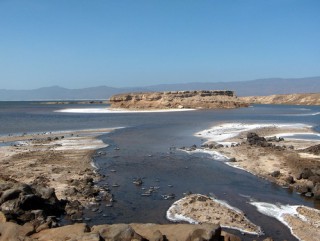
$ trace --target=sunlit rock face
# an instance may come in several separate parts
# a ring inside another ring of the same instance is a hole
[[[244,107],[248,106],[248,104],[238,99],[233,91],[225,90],[204,90],[200,91],[180,91],[158,92],[129,93],[115,95],[110,98],[111,107],[116,108],[143,109],[159,109],[182,108],[205,109],[228,108],[233,108]]]

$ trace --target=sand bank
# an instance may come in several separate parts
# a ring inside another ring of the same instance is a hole
[[[239,230],[246,233],[258,235],[262,234],[262,231],[260,227],[254,224],[246,218],[243,212],[238,209],[231,206],[224,201],[219,200],[214,198],[199,194],[193,194],[185,197],[175,202],[168,210],[166,215],[168,220],[175,222],[184,221],[195,224],[202,223],[206,223],[219,224],[223,227],[228,228]]]

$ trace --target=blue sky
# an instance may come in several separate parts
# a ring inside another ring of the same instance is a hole
[[[131,0],[27,0],[0,0],[0,89],[29,89],[47,86],[58,85],[69,88],[78,88],[103,85],[118,87],[127,86],[139,86],[166,83],[235,81],[274,77],[307,77],[320,75],[320,0]]]

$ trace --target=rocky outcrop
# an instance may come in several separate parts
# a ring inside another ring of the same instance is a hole
[[[307,148],[302,151],[304,151],[311,154],[320,155],[320,144],[316,145],[315,145]]]
[[[278,104],[299,105],[320,105],[320,93],[308,93],[306,94],[294,94],[280,95],[260,96],[256,96],[240,97],[239,99],[247,103],[252,104]]]
[[[212,241],[229,240],[236,241],[240,239],[225,232],[221,233],[221,229],[219,225],[209,224],[201,224],[197,225],[185,224],[170,224],[166,225],[154,224],[123,224],[101,225],[90,227],[83,223],[75,224],[57,228],[43,230],[37,233],[32,227],[27,225],[22,226],[8,222],[6,223],[0,223],[0,241],[16,240],[37,241],[45,241],[49,240],[54,241],[68,240],[81,241],[87,240],[94,241],[102,241],[106,240],[111,241],[163,241],[189,241],[193,240]]]
[[[55,226],[56,222],[55,217],[57,217],[64,213],[65,202],[58,200],[55,194],[54,190],[55,189],[37,185],[30,185],[19,183],[7,183],[0,185],[0,210],[5,218],[0,218],[7,221],[11,221],[15,222],[19,224],[24,224],[30,222],[36,228],[42,225],[46,225],[49,227]]]
[[[142,109],[159,109],[182,108],[194,108],[198,109],[201,108],[205,109],[224,108],[233,108],[244,107],[248,105],[236,97],[233,91],[207,90],[209,91],[180,91],[158,92],[132,93],[115,95],[110,98],[111,107],[114,108]]]

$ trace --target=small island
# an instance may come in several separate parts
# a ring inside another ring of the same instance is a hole
[[[232,108],[247,107],[248,103],[239,99],[235,94],[234,91],[226,90],[202,90],[198,91],[179,91],[157,92],[147,92],[133,93],[119,94],[115,95],[110,98],[110,103],[112,108],[140,109],[182,109],[186,108],[195,109],[213,109],[226,108],[230,109]]]

